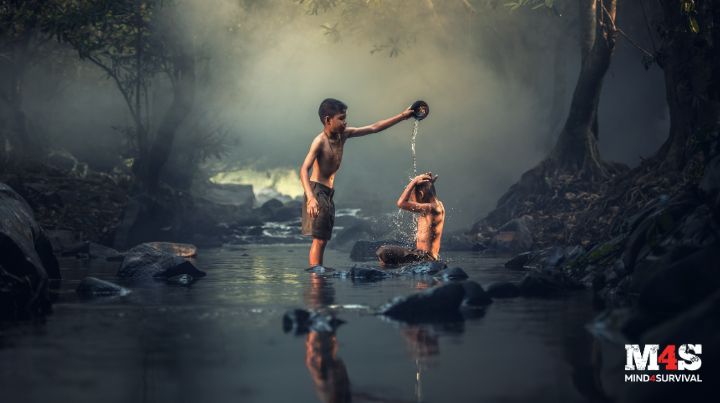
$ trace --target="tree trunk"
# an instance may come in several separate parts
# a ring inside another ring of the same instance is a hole
[[[566,78],[567,73],[566,62],[566,47],[565,32],[561,31],[554,40],[552,78],[552,93],[551,106],[547,118],[547,133],[541,141],[543,150],[549,153],[552,149],[558,133],[562,127],[566,104],[567,93]]]
[[[24,73],[29,68],[28,51],[30,40],[30,35],[25,35],[17,40],[11,47],[11,57],[7,59],[6,67],[3,71],[4,79],[2,97],[8,107],[8,118],[7,131],[2,145],[3,151],[13,155],[4,155],[4,159],[22,161],[30,150],[30,137],[27,118],[23,108]],[[11,149],[6,151],[6,144]]]
[[[195,80],[194,61],[190,55],[184,54],[177,56],[174,62],[173,99],[160,124],[149,151],[144,158],[140,157],[137,162],[138,166],[137,174],[143,188],[151,193],[157,190],[161,172],[169,157],[177,129],[185,119],[192,109],[195,95]]]
[[[670,113],[670,132],[667,140],[658,151],[654,158],[660,169],[679,171],[683,170],[691,159],[708,146],[710,140],[717,137],[720,125],[720,4],[714,0],[694,0],[696,14],[683,11],[680,0],[662,0],[661,4],[664,18],[663,39],[657,62],[663,69],[665,75],[666,95]],[[697,20],[699,31],[696,33],[691,30],[691,16]]]
[[[609,67],[615,43],[615,34],[613,24],[616,7],[616,0],[605,1],[605,11],[600,0],[579,0],[580,7],[581,71],[573,95],[567,119],[549,159],[554,165],[556,169],[590,179],[604,179],[611,174],[609,166],[601,161],[597,147],[598,131],[597,117],[599,101],[604,77]]]

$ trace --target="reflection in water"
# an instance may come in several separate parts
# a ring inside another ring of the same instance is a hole
[[[306,349],[305,363],[309,371],[315,387],[316,393],[322,402],[336,403],[351,402],[350,383],[346,367],[342,359],[337,356],[338,345],[336,335],[330,332],[321,332],[311,331],[308,335],[305,343]]]
[[[310,283],[310,287],[304,291],[304,300],[307,306],[312,309],[318,309],[333,304],[335,299],[335,292],[331,282],[327,279],[315,273],[311,273]]]
[[[416,367],[415,382],[415,394],[417,402],[423,402],[422,378],[424,373],[428,367],[428,361],[431,357],[440,354],[439,341],[440,331],[459,333],[464,331],[464,322],[452,322],[444,324],[408,325],[404,326],[400,329],[400,333],[407,344],[409,351],[415,362]]]
[[[320,332],[311,330],[307,336],[305,344],[306,350],[305,363],[310,373],[317,394],[321,402],[336,403],[351,402],[350,382],[344,362],[337,356],[338,346],[335,332]],[[321,309],[334,303],[335,292],[329,280],[312,272],[309,288],[304,291],[304,299],[308,307],[315,309]]]

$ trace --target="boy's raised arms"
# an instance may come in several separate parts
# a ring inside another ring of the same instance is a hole
[[[374,123],[370,125],[359,127],[348,127],[345,129],[345,133],[348,138],[364,136],[384,130],[402,121],[407,119],[413,115],[413,111],[409,108],[397,115]]]
[[[397,202],[397,207],[409,211],[421,213],[429,213],[433,211],[434,207],[433,203],[419,203],[409,200],[409,198],[416,185],[422,182],[432,180],[431,176],[427,174],[421,174],[412,179],[406,187]]]

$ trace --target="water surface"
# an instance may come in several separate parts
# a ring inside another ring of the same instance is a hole
[[[73,290],[86,274],[115,281],[116,264],[101,262],[63,261],[63,282],[52,315],[40,323],[0,324],[0,386],[4,402],[337,402],[453,402],[588,401],[581,391],[588,378],[589,338],[582,327],[593,315],[587,295],[582,293],[558,300],[517,299],[496,300],[482,317],[451,323],[412,326],[384,320],[361,309],[339,309],[338,316],[347,322],[334,334],[293,335],[282,332],[281,319],[286,309],[347,305],[377,306],[398,295],[405,295],[433,285],[430,278],[394,278],[374,283],[358,283],[345,279],[323,279],[305,272],[308,245],[247,245],[201,250],[195,263],[209,275],[189,288],[168,286],[160,282],[133,288],[129,296],[88,302],[79,300]],[[462,266],[474,280],[484,284],[500,280],[516,280],[523,274],[502,268],[503,259],[484,258],[470,252],[446,253],[451,266]],[[345,269],[352,265],[346,253],[327,250],[326,264]]]

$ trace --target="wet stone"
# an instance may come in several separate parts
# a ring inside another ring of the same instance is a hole
[[[139,245],[127,252],[120,268],[117,273],[118,277],[136,279],[140,279],[152,277],[162,277],[166,278],[184,274],[191,275],[194,279],[204,277],[206,274],[198,269],[189,261],[184,256],[195,253],[193,249],[184,248],[184,244],[151,243]],[[181,245],[177,249],[173,246],[157,248],[156,244],[175,245]],[[167,252],[172,250],[174,253]]]
[[[464,280],[469,277],[463,269],[458,267],[453,267],[455,268],[446,269],[439,272],[434,276],[441,279],[444,281]]]
[[[365,280],[370,281],[383,279],[391,276],[391,273],[386,271],[375,268],[369,267],[357,266],[353,266],[347,273],[347,277],[358,280]]]
[[[405,246],[401,243],[396,241],[389,240],[381,241],[361,241],[356,242],[353,246],[350,256],[351,260],[356,261],[360,261],[377,260],[376,252],[378,248],[384,245],[396,245]]]
[[[165,280],[168,284],[173,285],[184,286],[188,286],[195,282],[196,280],[194,277],[188,274],[181,274],[171,277],[167,277]]]
[[[282,319],[283,325],[283,331],[287,333],[291,332],[296,335],[302,335],[312,331],[320,333],[332,333],[341,325],[345,323],[345,321],[336,317],[332,312],[310,311],[302,309],[293,309],[285,312]]]
[[[492,303],[492,299],[479,283],[472,281],[466,281],[462,283],[465,292],[465,296],[462,302],[462,307],[476,308],[480,307],[484,307]]]
[[[529,262],[533,255],[533,252],[525,252],[518,254],[505,263],[505,268],[516,270],[524,269],[524,265]]]
[[[331,273],[335,271],[335,269],[319,265],[318,265],[305,269],[306,273],[307,272],[318,274],[324,274]]]
[[[427,275],[432,275],[444,270],[447,266],[444,262],[440,261],[430,261],[404,266],[399,269],[399,273],[404,274]]]
[[[460,283],[448,283],[422,292],[402,297],[397,297],[379,308],[379,313],[393,319],[413,323],[440,321],[451,321],[461,319],[459,308],[465,297],[465,287]]]

